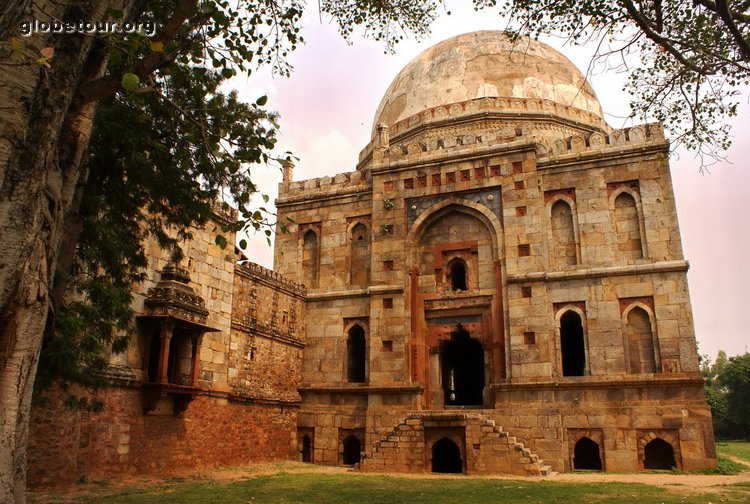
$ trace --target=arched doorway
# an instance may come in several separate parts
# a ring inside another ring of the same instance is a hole
[[[573,470],[585,470],[602,471],[602,464],[599,449],[599,445],[594,441],[587,437],[582,437],[576,444],[574,450],[574,457]]]
[[[569,310],[564,313],[560,319],[560,332],[563,376],[584,376],[586,365],[583,324],[582,326],[581,316],[573,310]]]
[[[483,391],[485,383],[484,368],[484,353],[482,345],[478,340],[471,338],[470,334],[459,324],[449,339],[440,343],[440,359],[445,405],[483,405]]]
[[[350,435],[343,440],[343,452],[342,457],[344,465],[353,465],[359,463],[361,459],[361,444],[359,439],[355,435]]]
[[[433,473],[463,473],[463,467],[460,450],[456,443],[447,438],[442,438],[433,445],[432,450],[432,465],[431,469]]]
[[[674,450],[671,444],[658,437],[649,442],[644,448],[644,469],[666,470],[670,470],[675,467],[677,467]]]

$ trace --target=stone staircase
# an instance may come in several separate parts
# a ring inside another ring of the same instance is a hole
[[[431,453],[424,451],[436,441],[444,437],[459,440],[457,444],[463,444],[464,469],[467,474],[511,474],[527,476],[547,476],[555,474],[549,465],[545,465],[543,460],[520,442],[496,424],[495,420],[480,412],[447,411],[423,411],[409,413],[389,432],[373,443],[363,454],[360,470],[372,472],[430,472]]]

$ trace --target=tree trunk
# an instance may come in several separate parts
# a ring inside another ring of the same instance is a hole
[[[111,1],[62,1],[48,0],[35,2],[35,13],[28,12],[30,1],[6,0],[0,12],[0,40],[5,42],[16,36],[27,54],[38,56],[40,48],[50,45],[56,49],[48,70],[37,64],[29,56],[27,65],[12,65],[20,61],[18,55],[0,55],[0,191],[0,365],[0,503],[24,503],[27,437],[34,378],[49,305],[49,298],[60,245],[65,234],[64,226],[71,211],[75,213],[76,193],[85,181],[83,157],[90,135],[94,106],[76,104],[76,91],[81,83],[100,74],[106,63],[106,52],[100,49],[96,38],[77,34],[19,37],[20,20],[49,19],[50,13],[60,20],[66,15],[90,21],[105,20]]]

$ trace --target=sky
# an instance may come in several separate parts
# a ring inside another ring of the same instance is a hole
[[[458,34],[485,29],[505,29],[505,21],[492,10],[475,13],[472,9],[453,2],[450,16],[442,14],[433,25],[431,35],[422,41],[406,40],[397,45],[395,54],[385,54],[383,44],[355,36],[349,46],[341,37],[334,26],[321,19],[314,4],[310,5],[303,19],[303,36],[307,42],[289,57],[294,69],[289,79],[272,75],[269,69],[262,69],[249,77],[237,77],[233,83],[244,100],[253,101],[265,93],[268,97],[268,108],[279,112],[281,131],[278,144],[282,151],[289,150],[298,158],[293,179],[301,180],[355,170],[360,150],[368,144],[374,114],[387,87],[399,71],[418,54],[432,45]],[[750,335],[743,315],[750,290],[750,200],[744,196],[750,184],[750,107],[746,90],[737,118],[733,120],[733,146],[727,153],[727,162],[712,166],[709,173],[700,173],[700,162],[689,152],[679,151],[672,155],[671,168],[684,253],[691,266],[688,276],[699,353],[714,357],[721,348],[730,356],[746,352],[750,343]],[[605,118],[612,127],[619,128],[629,125],[623,118],[628,116],[628,97],[622,90],[624,75],[598,71],[589,77],[605,112]],[[589,65],[592,49],[567,46],[562,40],[541,38],[544,42],[559,50],[585,73]],[[262,236],[250,237],[247,253],[252,261],[270,268],[273,263],[273,252]],[[264,192],[274,198],[282,175],[276,170],[259,166],[251,175]]]

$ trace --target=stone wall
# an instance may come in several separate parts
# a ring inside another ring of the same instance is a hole
[[[97,396],[105,403],[101,414],[67,410],[62,404],[60,394],[54,394],[49,406],[33,408],[28,455],[28,484],[31,488],[64,486],[74,483],[116,479],[127,475],[146,474],[160,476],[193,469],[262,461],[289,460],[295,451],[296,409],[288,405],[250,403],[222,397],[198,396],[181,416],[143,414],[141,392],[138,388],[112,387]]]
[[[305,292],[304,287],[253,263],[235,264],[240,257],[213,244],[214,229],[212,224],[205,229],[194,230],[194,238],[183,245],[185,259],[182,264],[191,275],[190,287],[204,299],[208,314],[207,326],[214,330],[203,335],[198,361],[198,380],[197,384],[149,383],[143,371],[145,352],[149,336],[140,323],[135,325],[128,351],[111,357],[111,387],[94,395],[105,407],[101,413],[70,411],[63,406],[64,392],[52,391],[50,406],[34,408],[31,422],[28,473],[30,487],[60,486],[83,480],[110,479],[129,474],[162,474],[198,468],[262,461],[287,460],[295,456],[302,355],[305,338]],[[137,316],[143,314],[148,290],[158,282],[169,257],[154,243],[146,243],[149,265],[146,282],[136,288],[133,309]],[[178,357],[191,361],[189,352]]]

